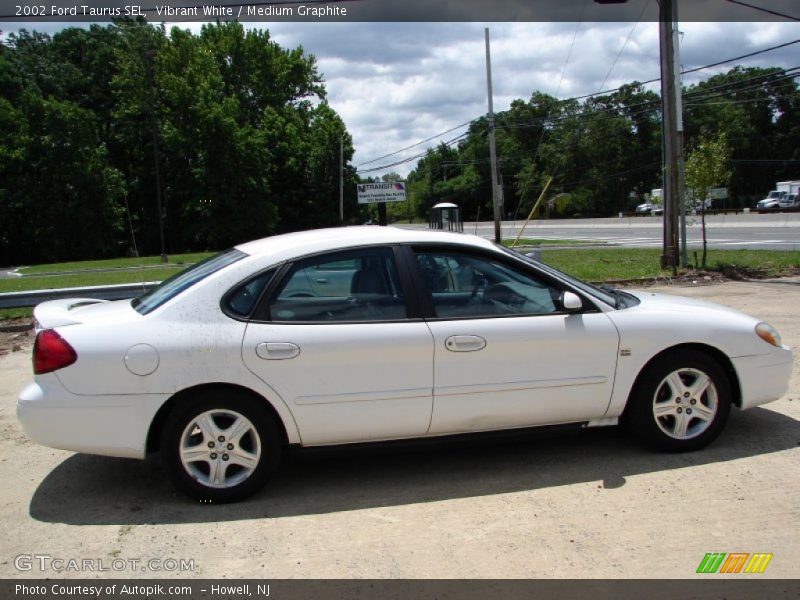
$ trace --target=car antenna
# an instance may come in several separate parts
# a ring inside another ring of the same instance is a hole
[[[138,259],[139,263],[140,278],[143,292],[146,291],[144,283],[144,265],[138,250],[137,242],[136,242],[134,229],[127,196],[127,191],[125,191],[123,195],[124,197],[125,209],[130,230],[133,248],[135,258]]]

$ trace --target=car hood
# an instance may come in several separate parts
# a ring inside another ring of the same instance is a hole
[[[676,312],[685,313],[688,311],[694,311],[701,310],[740,316],[756,322],[758,321],[750,316],[735,309],[722,305],[702,300],[666,294],[654,293],[642,290],[625,290],[640,300],[640,307],[650,310],[653,309],[665,312]]]
[[[669,347],[690,343],[704,344],[718,349],[730,357],[752,356],[768,354],[775,349],[755,334],[755,327],[761,320],[729,307],[701,300],[639,290],[629,292],[641,301],[639,305],[606,313],[621,333],[621,343],[627,347],[649,347],[652,351],[651,355]]]
[[[37,330],[73,325],[92,321],[115,320],[123,316],[129,316],[139,314],[132,308],[130,300],[124,300],[110,301],[86,298],[70,298],[47,301],[35,306],[34,315]]]

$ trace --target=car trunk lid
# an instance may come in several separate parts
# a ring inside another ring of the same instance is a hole
[[[36,306],[34,310],[35,325],[37,331],[51,328],[69,326],[97,320],[103,320],[120,316],[124,314],[136,314],[130,304],[130,300],[109,301],[89,298],[69,298],[46,301]]]

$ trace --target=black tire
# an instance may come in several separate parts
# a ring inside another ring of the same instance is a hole
[[[649,366],[641,373],[635,385],[622,418],[622,423],[629,431],[651,447],[666,452],[686,452],[701,449],[716,439],[724,428],[730,413],[732,398],[730,382],[723,368],[710,355],[694,350],[685,350],[665,355]],[[701,394],[696,393],[698,384],[704,383],[706,377],[709,384]]]
[[[225,503],[243,500],[258,491],[277,468],[282,448],[282,439],[272,416],[262,400],[234,390],[210,389],[199,391],[176,406],[166,419],[161,438],[161,452],[166,470],[174,484],[185,494],[202,502]]]

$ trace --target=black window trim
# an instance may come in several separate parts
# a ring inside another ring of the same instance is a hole
[[[220,301],[220,309],[225,315],[234,320],[242,322],[250,322],[253,316],[258,313],[262,299],[271,289],[286,263],[279,263],[260,270],[254,274],[242,279],[232,286],[222,297]],[[248,315],[239,315],[233,312],[228,309],[228,301],[233,294],[243,285],[270,271],[274,271],[273,276],[261,292],[255,302]]]
[[[165,306],[171,304],[175,299],[180,297],[193,288],[210,277],[224,270],[249,255],[235,247],[232,247],[211,255],[178,271],[143,294],[130,300],[130,306],[142,316],[146,316],[161,309]],[[236,257],[232,261],[208,273],[202,277],[193,281],[188,285],[180,289],[156,304],[150,306],[143,312],[140,308],[143,303],[142,299],[167,286],[182,276],[188,271],[201,267],[202,265],[222,256]]]
[[[446,321],[479,320],[530,317],[540,317],[597,313],[602,312],[594,300],[582,291],[557,278],[546,272],[538,270],[532,265],[504,253],[487,249],[464,245],[448,243],[424,243],[404,243],[408,255],[405,260],[413,271],[416,294],[423,309],[424,320],[433,322]],[[484,315],[453,317],[440,317],[436,315],[432,294],[424,283],[424,276],[415,255],[418,251],[449,252],[465,254],[472,254],[499,262],[515,270],[530,274],[558,289],[562,294],[567,291],[574,293],[581,298],[584,308],[579,311],[571,311],[559,310],[548,313],[526,313],[503,315]]]

